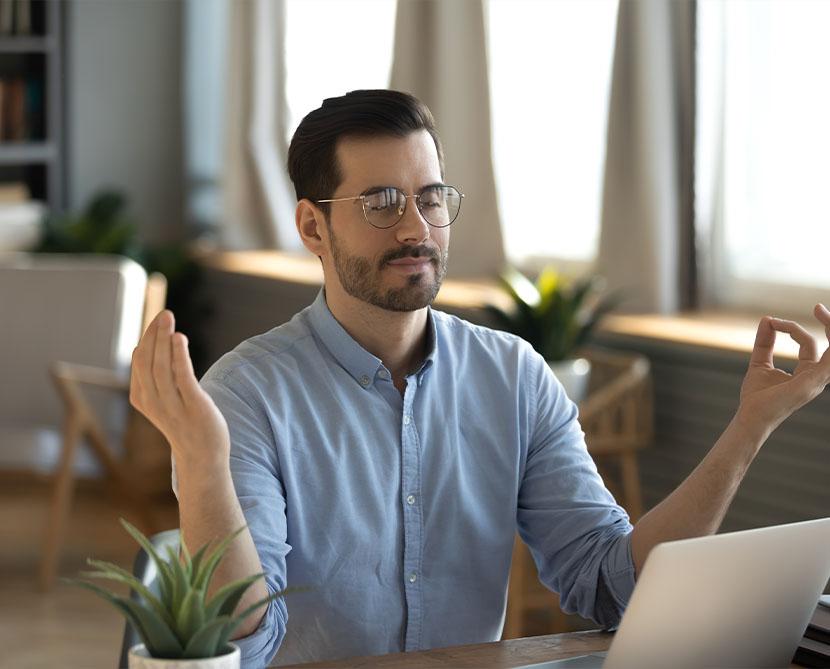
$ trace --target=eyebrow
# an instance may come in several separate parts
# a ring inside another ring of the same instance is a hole
[[[360,195],[367,195],[383,191],[387,189],[394,189],[403,191],[403,189],[396,186],[388,185],[380,185],[376,186],[372,186],[364,190]],[[446,186],[446,183],[440,182],[433,182],[423,186],[416,192],[421,193],[429,188]]]

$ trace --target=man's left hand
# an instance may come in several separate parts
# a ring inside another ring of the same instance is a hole
[[[741,421],[759,431],[766,437],[788,417],[798,409],[818,396],[830,382],[830,348],[826,348],[819,358],[817,340],[796,322],[766,316],[760,322],[748,370],[742,384],[738,414]],[[797,365],[792,374],[776,368],[773,359],[773,350],[777,332],[788,333],[799,345],[799,357]],[[830,342],[830,311],[819,303],[814,310],[815,317],[821,322]]]

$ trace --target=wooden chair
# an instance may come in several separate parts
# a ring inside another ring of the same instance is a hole
[[[51,500],[39,572],[41,589],[48,590],[54,583],[75,485],[75,471],[73,466],[80,440],[85,439],[104,470],[111,491],[120,502],[128,504],[135,514],[138,525],[148,534],[161,530],[153,509],[155,500],[170,490],[170,452],[166,440],[140,413],[129,407],[123,441],[123,456],[119,457],[110,445],[100,417],[96,415],[84,391],[84,387],[98,388],[122,394],[128,404],[129,376],[107,369],[65,362],[54,362],[49,371],[63,403],[65,411],[60,462],[51,482]],[[167,286],[166,278],[159,273],[148,276],[143,315],[142,332],[165,305]]]
[[[642,356],[590,349],[583,354],[592,364],[588,394],[579,407],[579,419],[586,436],[588,450],[594,458],[606,485],[634,522],[643,514],[643,502],[636,453],[650,444],[653,437],[653,399],[649,360]],[[508,596],[507,614],[503,638],[518,638],[529,634],[528,617],[535,612],[550,618],[550,625],[541,634],[570,631],[569,617],[560,610],[558,596],[539,582],[535,564],[527,547],[517,535],[514,546]]]

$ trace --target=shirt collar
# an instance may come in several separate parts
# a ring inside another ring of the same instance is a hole
[[[321,289],[309,310],[309,320],[314,333],[337,361],[361,387],[368,388],[373,384],[378,373],[385,368],[381,360],[367,351],[356,341],[349,334],[335,318],[328,307],[325,297],[325,290]],[[426,370],[432,366],[437,346],[437,332],[431,307],[428,311],[427,330],[427,355],[421,367],[416,373],[417,383],[421,384]]]

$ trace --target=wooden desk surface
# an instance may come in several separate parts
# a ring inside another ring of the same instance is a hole
[[[451,668],[456,669],[504,669],[607,650],[613,637],[611,633],[591,631],[532,637],[496,642],[436,649],[426,651],[362,657],[328,662],[294,665],[295,669],[345,669],[349,668],[408,669],[420,668],[427,669]]]
[[[529,664],[538,663],[608,650],[614,634],[600,631],[587,631],[532,637],[496,642],[434,649],[426,651],[354,658],[326,662],[291,665],[282,669],[478,669],[509,669]],[[789,669],[797,669],[801,665],[791,664]]]

